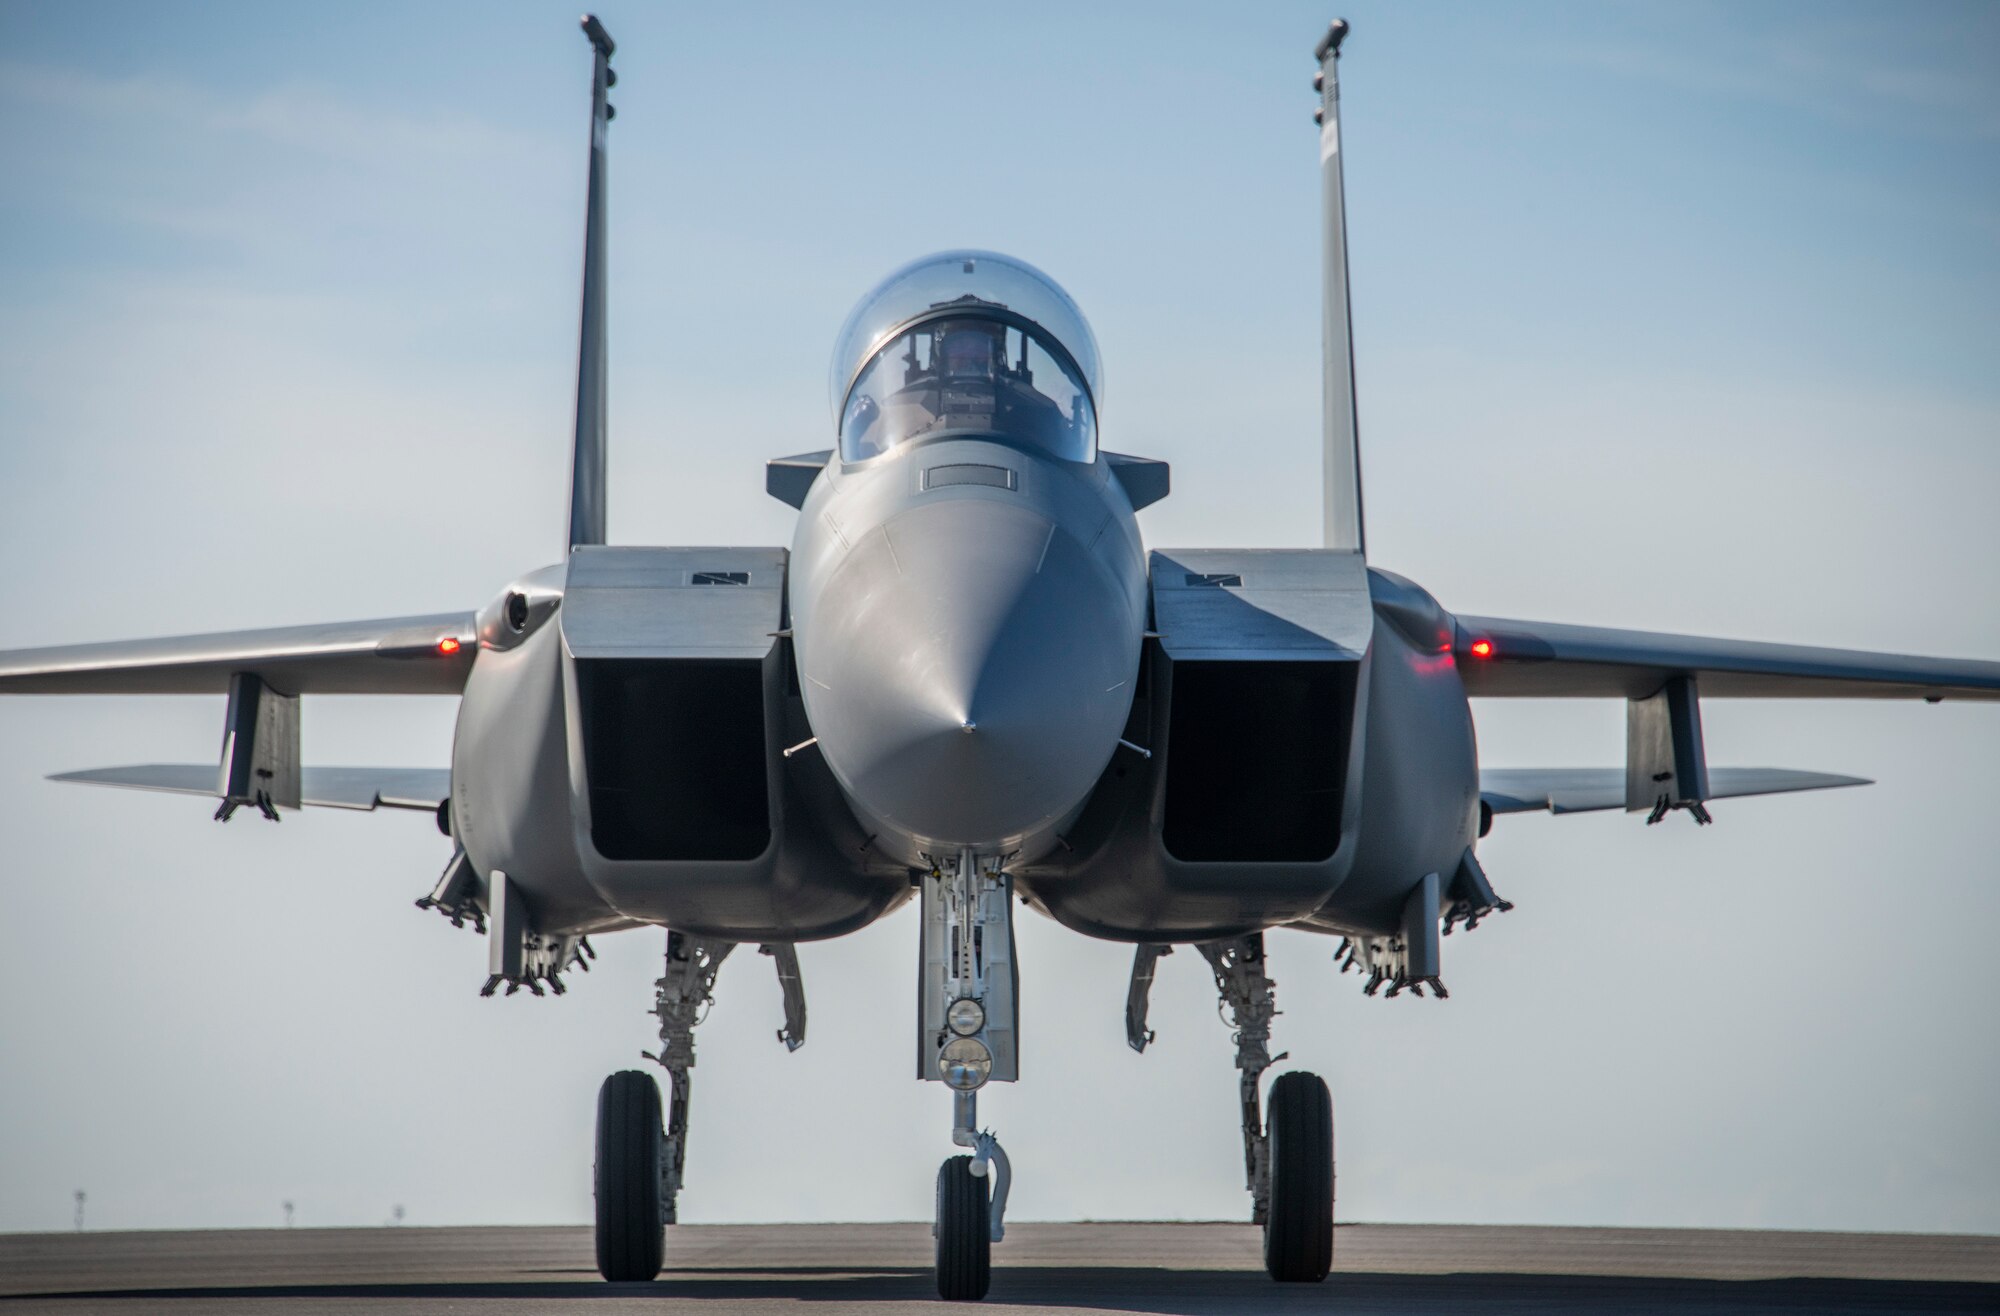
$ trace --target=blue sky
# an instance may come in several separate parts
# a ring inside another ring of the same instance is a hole
[[[1370,556],[1467,611],[1959,655],[2000,656],[2000,11],[1983,4],[1463,5],[1357,4],[1342,73]],[[0,5],[0,542],[12,570],[0,647],[471,607],[557,554],[574,360],[588,51],[565,5],[8,5]],[[622,542],[787,543],[791,511],[761,494],[765,458],[827,446],[826,354],[846,309],[888,268],[946,245],[997,247],[1049,270],[1090,315],[1106,359],[1105,446],[1171,460],[1176,493],[1142,518],[1152,545],[1305,545],[1317,531],[1318,205],[1310,50],[1331,12],[1294,5],[650,6],[602,15],[620,43],[611,166],[612,536]],[[1993,708],[1711,704],[1710,758],[1876,776],[1866,792],[1732,805],[1703,833],[1615,818],[1514,820],[1482,852],[1518,911],[1452,948],[1448,1010],[1363,1001],[1306,938],[1279,939],[1282,1046],[1330,1075],[1342,1113],[1342,1217],[2000,1230],[1992,1030],[1955,1012],[2000,988],[1976,919],[1990,886]],[[80,1185],[105,1225],[272,1223],[289,1195],[311,1223],[372,1223],[406,1200],[414,1222],[582,1219],[590,1093],[645,1043],[651,934],[610,940],[603,972],[559,1004],[477,1001],[482,947],[409,909],[445,856],[411,819],[332,817],[214,828],[198,804],[46,785],[49,770],[212,755],[220,709],[202,700],[15,700],[0,706],[0,824],[13,839],[5,911],[38,949],[0,964],[0,1228],[61,1227]],[[903,1074],[912,927],[899,920],[805,953],[816,1036],[798,1056],[767,1055],[776,991],[734,962],[703,1047],[704,1112],[742,1111],[758,1130],[698,1127],[688,1218],[921,1217],[947,1114]],[[1240,1213],[1227,1043],[1192,960],[1163,966],[1160,1049],[1132,1058],[1118,1036],[1126,951],[1025,927],[1031,1081],[989,1103],[1020,1164],[1023,1218]],[[322,762],[443,762],[450,705],[354,699],[306,709],[307,757]],[[1618,763],[1623,710],[1579,703],[1479,708],[1482,749],[1493,763]],[[821,1171],[775,1207],[745,1185],[804,1156]],[[530,1168],[504,1175],[478,1149],[538,1136]]]

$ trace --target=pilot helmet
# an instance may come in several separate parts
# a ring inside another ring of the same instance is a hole
[[[940,363],[942,376],[948,380],[993,380],[1003,360],[1004,345],[1000,336],[1004,331],[1004,327],[994,322],[975,320],[954,320],[945,323],[939,331],[935,357]]]

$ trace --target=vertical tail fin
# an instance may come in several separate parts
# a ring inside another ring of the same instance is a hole
[[[1339,49],[1349,30],[1346,20],[1335,20],[1314,51],[1321,70],[1315,81],[1322,98],[1319,112],[1323,207],[1323,546],[1365,552],[1362,493],[1355,393],[1340,134],[1337,70]]]
[[[587,194],[586,236],[567,546],[596,545],[606,543],[606,372],[605,351],[606,255],[605,143],[607,126],[616,112],[607,101],[607,91],[617,81],[609,62],[616,45],[595,15],[585,15],[581,25],[595,51],[593,79]]]

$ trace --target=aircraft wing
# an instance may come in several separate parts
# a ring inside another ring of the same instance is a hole
[[[1703,697],[1780,698],[1909,698],[2000,701],[2000,662],[1922,657],[1460,615],[1456,620],[1455,655],[1467,694],[1477,697],[1595,697],[1644,699],[1658,692],[1671,677],[1693,676]]]
[[[307,766],[301,770],[301,801],[303,805],[370,811],[381,807],[435,812],[450,793],[450,769],[441,768]],[[220,794],[219,769],[215,764],[154,764],[94,769],[51,775],[50,780],[211,797]]]
[[[474,613],[443,614],[0,652],[0,694],[227,694],[234,673],[251,673],[280,694],[460,694],[477,648]]]
[[[1546,810],[1555,814],[1627,808],[1627,769],[1617,768],[1481,768],[1479,776],[1481,802],[1492,815]],[[1872,784],[1868,779],[1832,774],[1769,768],[1709,768],[1707,798],[1729,798]]]

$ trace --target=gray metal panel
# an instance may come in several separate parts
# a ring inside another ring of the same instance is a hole
[[[1108,465],[1111,473],[1123,489],[1134,510],[1141,510],[1167,497],[1171,490],[1171,472],[1169,463],[1160,460],[1100,450],[1100,456]]]
[[[1365,562],[1360,553],[1337,550],[1206,550],[1160,550],[1149,555],[1154,617],[1164,650],[1175,660],[1357,660],[1367,649],[1373,634],[1374,617]],[[1235,578],[1242,583],[1199,583]]]
[[[669,658],[760,659],[769,651],[781,623],[786,552],[779,548],[700,548],[586,547],[572,554],[560,619],[565,642],[575,658]],[[734,575],[747,575],[747,584],[701,583]]]
[[[1587,697],[1648,698],[1675,675],[1698,675],[1703,698],[1926,698],[2000,701],[2000,662],[1945,659],[1470,616],[1457,617],[1456,653],[1467,693],[1476,697]],[[1491,657],[1479,658],[1470,647],[1482,639],[1492,644]]]
[[[450,794],[450,771],[442,768],[306,766],[301,773],[301,802],[308,806],[371,810],[379,807],[435,810]],[[211,797],[218,795],[217,768],[212,765],[151,764],[86,770],[52,775],[49,780]]]
[[[476,650],[475,621],[471,612],[433,615],[0,652],[0,694],[225,694],[235,672],[253,672],[280,694],[457,694],[462,690]],[[440,654],[437,643],[448,638],[458,642],[454,653]]]
[[[769,460],[766,464],[766,490],[771,496],[795,508],[802,508],[813,484],[834,454],[830,449]]]
[[[1625,768],[1482,768],[1479,775],[1482,802],[1495,814],[1548,810],[1555,814],[1627,808],[1627,785]],[[1707,799],[1730,798],[1872,784],[1868,779],[1840,775],[1771,768],[1709,768]]]

